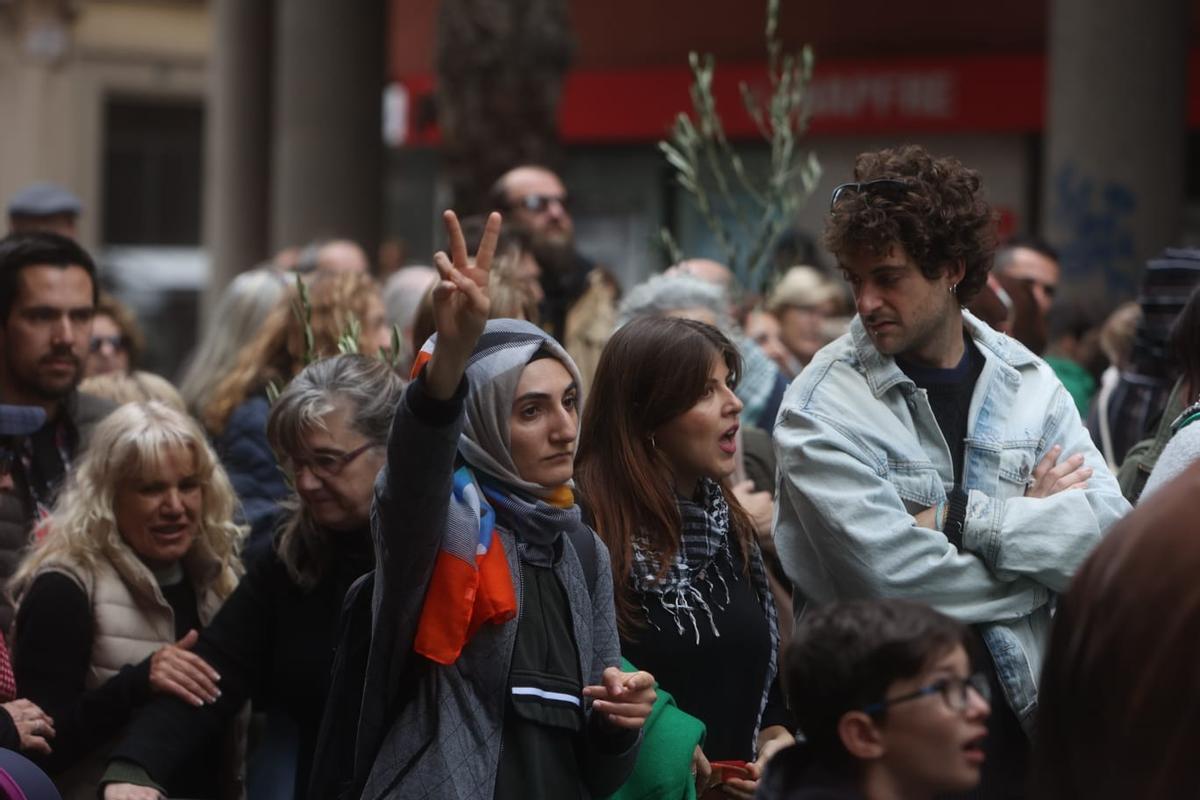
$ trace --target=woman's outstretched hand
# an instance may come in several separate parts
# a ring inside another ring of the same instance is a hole
[[[631,729],[640,729],[650,714],[657,696],[655,689],[655,680],[651,674],[643,671],[627,673],[615,667],[609,667],[604,670],[601,684],[584,687],[583,692],[584,696],[593,700],[592,707],[595,712],[602,713],[611,725]]]
[[[440,250],[433,257],[440,279],[433,291],[434,318],[437,331],[437,343],[426,373],[427,388],[434,397],[446,399],[452,396],[460,381],[468,359],[488,320],[491,303],[488,289],[489,275],[501,224],[501,215],[495,212],[489,215],[479,247],[473,259],[469,255],[459,221],[454,211],[446,210],[442,216],[449,238],[450,256]]]

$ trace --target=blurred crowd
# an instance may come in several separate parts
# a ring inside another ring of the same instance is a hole
[[[135,314],[101,288],[95,260],[74,238],[80,203],[64,188],[39,183],[9,199],[9,234],[0,241],[0,588],[0,776],[34,798],[690,798],[1177,797],[1196,791],[1197,609],[1190,522],[1200,481],[1200,250],[1172,249],[1147,264],[1139,297],[1110,310],[1068,293],[1054,248],[1032,236],[998,242],[977,172],[910,146],[864,154],[832,198],[822,243],[839,267],[784,263],[764,287],[742,285],[731,265],[691,258],[630,287],[576,248],[569,190],[550,168],[519,164],[495,181],[488,217],[445,216],[445,247],[424,266],[401,266],[380,283],[362,246],[340,238],[304,243],[238,275],[222,292],[178,375],[140,370],[146,340]]]

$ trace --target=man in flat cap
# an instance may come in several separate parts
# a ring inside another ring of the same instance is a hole
[[[62,187],[48,183],[36,183],[22,189],[12,196],[8,204],[9,232],[13,233],[42,231],[56,233],[73,239],[77,237],[77,220],[83,206],[76,196]]]

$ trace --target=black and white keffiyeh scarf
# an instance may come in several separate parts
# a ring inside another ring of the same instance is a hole
[[[673,561],[663,577],[659,579],[660,562],[643,536],[635,537],[633,543],[631,578],[634,589],[642,599],[643,606],[655,600],[670,614],[680,635],[691,629],[697,645],[701,642],[699,613],[716,637],[721,635],[714,618],[714,610],[723,610],[730,601],[730,591],[724,575],[729,573],[735,581],[740,578],[731,553],[729,507],[719,482],[707,478],[701,480],[697,491],[698,502],[679,498],[678,507],[681,519],[680,544]],[[750,577],[768,623],[770,637],[769,662],[755,731],[759,728],[771,686],[778,669],[779,631],[777,614],[760,549],[755,541],[751,541],[749,552],[745,554]]]

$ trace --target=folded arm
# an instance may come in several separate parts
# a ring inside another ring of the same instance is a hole
[[[918,524],[887,477],[873,466],[859,444],[840,431],[833,422],[813,413],[786,409],[774,430],[781,482],[775,541],[785,570],[801,592],[808,595],[813,587],[828,583],[837,596],[813,598],[821,602],[862,597],[908,598],[926,603],[968,624],[1021,618],[1047,602],[1050,592],[1030,579],[994,574],[978,555],[957,550],[942,532]]]
[[[1077,415],[1065,390],[1059,387],[1055,399],[1055,409],[1047,417],[1052,426],[1043,433],[1043,443],[1047,452],[1057,445],[1063,460],[1081,454],[1084,467],[1092,471],[1082,488],[1072,488],[1044,497],[1023,496],[1006,499],[992,498],[977,490],[970,490],[963,536],[964,547],[981,558],[1000,579],[1028,577],[1056,592],[1064,591],[1078,567],[1111,526],[1132,508],[1122,495],[1119,486]]]

